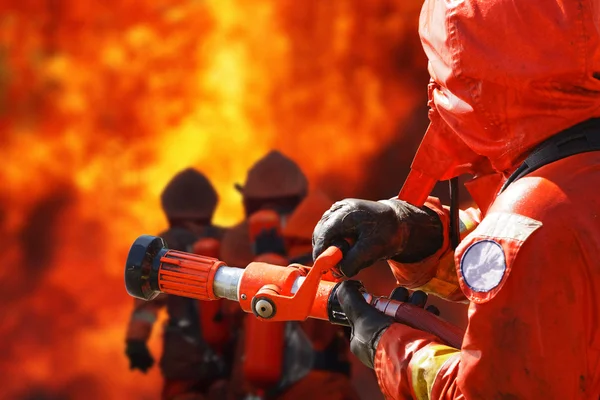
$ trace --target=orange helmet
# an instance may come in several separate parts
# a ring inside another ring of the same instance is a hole
[[[218,196],[214,188],[208,179],[200,172],[192,168],[188,168],[180,172],[172,178],[163,191],[161,195],[161,202],[163,210],[169,219],[211,219],[215,210],[218,200]]]

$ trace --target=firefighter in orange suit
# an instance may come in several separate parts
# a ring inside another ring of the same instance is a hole
[[[263,322],[249,315],[244,317],[244,327],[239,339],[238,352],[231,382],[231,398],[294,399],[316,398],[350,400],[358,399],[349,382],[350,365],[347,359],[348,345],[342,330],[325,322]],[[310,265],[312,261],[311,244],[312,229],[324,211],[331,205],[331,201],[324,195],[318,192],[308,194],[308,182],[299,167],[290,159],[276,151],[272,151],[259,161],[250,169],[244,186],[237,186],[242,193],[247,219],[237,226],[230,229],[223,239],[221,258],[230,265],[243,267],[255,260],[272,262],[284,265],[295,262]],[[266,211],[267,218],[272,217],[273,225],[256,232],[255,225]]]
[[[306,196],[308,192],[308,182],[305,175],[294,161],[277,151],[271,151],[253,165],[248,172],[244,186],[236,184],[236,188],[242,195],[244,210],[246,219],[237,225],[229,229],[223,239],[221,249],[223,258],[230,266],[243,267],[254,260],[256,256],[256,252],[250,239],[250,231],[248,218],[257,212],[266,209],[276,211],[279,215],[283,225],[293,212]]]
[[[222,355],[207,342],[203,329],[208,329],[200,322],[215,320],[219,323],[219,315],[202,315],[202,310],[197,301],[176,296],[162,295],[150,302],[136,299],[127,332],[126,341],[126,354],[130,361],[130,368],[146,372],[155,362],[146,344],[160,309],[166,307],[168,314],[168,320],[164,329],[163,354],[160,363],[161,371],[165,381],[162,399],[203,399],[215,382],[225,378],[226,366]],[[218,243],[224,231],[210,223],[218,201],[216,191],[204,175],[193,169],[186,169],[175,176],[167,185],[161,195],[161,203],[169,223],[169,229],[160,234],[170,248],[183,251],[194,251],[194,246],[206,247],[203,243]]]
[[[335,238],[353,238],[355,243],[339,267],[349,277],[378,259],[387,259],[399,283],[456,300],[470,299],[469,324],[461,348],[451,348],[432,335],[394,322],[365,303],[352,280],[343,283],[338,297],[352,324],[351,350],[376,371],[382,392],[390,399],[596,399],[600,398],[600,204],[600,0],[472,0],[452,1],[426,0],[421,13],[420,34],[429,62],[431,81],[429,89],[431,123],[413,162],[412,170],[397,199],[374,202],[352,199],[336,203],[323,217],[314,232],[315,255],[323,251]],[[436,181],[451,179],[466,172],[474,177],[466,186],[479,208],[458,213],[441,205],[436,199],[427,196]]]

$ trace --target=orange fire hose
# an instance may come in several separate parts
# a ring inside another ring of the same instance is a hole
[[[229,267],[219,259],[168,249],[161,238],[145,235],[139,237],[131,247],[125,267],[125,283],[129,295],[149,301],[161,293],[165,293],[202,300],[213,300],[224,298],[239,302],[243,311],[253,313],[258,319],[273,321],[301,321],[311,317],[342,325],[349,324],[338,303],[336,294],[337,282],[322,280],[323,275],[336,266],[344,255],[339,247],[331,246],[317,258],[312,267],[285,267],[259,262],[250,263],[246,268]],[[376,308],[387,315],[394,317],[396,321],[433,334],[452,347],[460,348],[464,332],[431,313],[410,304],[399,302],[383,297],[375,297],[364,292],[365,299]]]

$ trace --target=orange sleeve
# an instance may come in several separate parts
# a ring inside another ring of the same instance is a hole
[[[386,399],[410,399],[415,398],[414,391],[412,386],[411,371],[409,365],[415,354],[425,349],[438,345],[439,339],[432,335],[401,324],[392,324],[383,334],[378,344],[374,362],[374,367],[377,377],[379,386]]]
[[[500,284],[488,292],[474,291],[461,274],[461,284],[471,301],[468,327],[461,350],[444,346],[436,337],[400,324],[393,324],[382,336],[378,346],[375,361],[375,369],[382,392],[390,399],[448,399],[541,398],[582,399],[597,398],[599,391],[597,368],[600,363],[600,352],[593,342],[594,328],[597,320],[590,308],[594,298],[593,281],[588,280],[589,273],[588,254],[578,241],[560,224],[552,226],[546,224],[526,241],[506,243],[506,236],[486,236],[482,234],[471,236],[457,249],[457,255],[483,240],[500,242],[505,249],[507,268]]]
[[[138,299],[134,299],[134,308],[127,328],[126,339],[129,340],[141,340],[146,341],[150,337],[153,326],[157,319],[160,309],[167,304],[166,303],[167,296],[162,294],[153,300],[149,301]]]
[[[412,289],[416,289],[435,294],[443,298],[454,301],[461,301],[466,300],[459,287],[454,260],[454,252],[450,249],[449,232],[449,225],[450,219],[448,207],[442,205],[438,198],[430,197],[424,205],[438,214],[443,225],[444,238],[442,247],[433,255],[417,263],[400,263],[389,259],[388,263],[397,280],[397,284]],[[477,208],[470,208],[459,213],[461,238],[463,238],[476,228],[481,219],[481,214]]]

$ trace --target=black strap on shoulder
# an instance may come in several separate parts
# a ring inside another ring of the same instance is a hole
[[[449,183],[450,205],[450,218],[449,222],[450,236],[450,241],[451,247],[454,251],[460,242],[460,231],[459,208],[459,187],[458,176],[450,179]]]
[[[561,132],[553,136],[538,146],[526,159],[508,179],[502,187],[499,193],[501,193],[512,183],[534,171],[544,166],[567,157],[583,153],[595,151],[600,151],[600,118],[593,118],[576,125]]]

